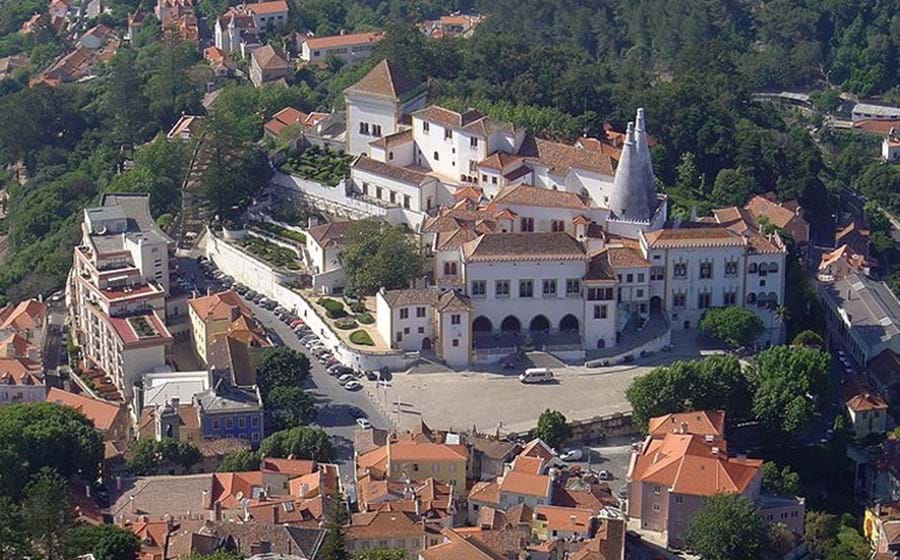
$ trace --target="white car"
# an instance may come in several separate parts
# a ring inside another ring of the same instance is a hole
[[[356,421],[357,425],[362,429],[367,430],[373,427],[370,421],[366,418],[358,418]]]
[[[607,470],[601,470],[598,475],[598,478],[602,481],[608,481],[612,479],[612,477],[611,473]]]
[[[563,452],[560,456],[560,460],[567,462],[572,462],[581,460],[583,456],[583,451],[580,449],[573,449]]]
[[[362,386],[358,381],[352,380],[354,381],[350,381],[343,385],[343,386],[346,390],[353,391],[359,390],[363,387]]]
[[[351,374],[346,374],[342,375],[338,378],[338,382],[343,385],[351,381],[355,381],[355,376]]]

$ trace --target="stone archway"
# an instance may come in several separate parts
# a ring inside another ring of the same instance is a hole
[[[529,327],[529,331],[533,333],[546,333],[550,331],[550,323],[548,319],[543,315],[536,315],[530,322]]]
[[[521,331],[521,323],[517,317],[510,315],[503,319],[501,323],[501,332],[512,332],[517,333]]]
[[[559,331],[565,333],[579,333],[579,321],[575,316],[571,314],[567,314],[560,320],[559,327]]]
[[[493,326],[491,320],[484,316],[477,316],[473,321],[472,328],[473,332],[478,333],[489,333],[493,331]]]

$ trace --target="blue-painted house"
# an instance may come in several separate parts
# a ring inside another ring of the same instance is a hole
[[[255,448],[263,438],[263,409],[261,397],[257,386],[245,387],[237,387],[230,384],[225,378],[220,378],[207,390],[193,396],[193,403],[198,412],[201,431],[204,439],[237,438],[247,441]]]

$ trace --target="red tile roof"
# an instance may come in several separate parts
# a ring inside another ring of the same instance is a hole
[[[846,402],[847,407],[856,412],[865,412],[875,410],[887,410],[888,406],[886,402],[879,396],[868,393],[857,394]]]
[[[51,388],[46,397],[46,401],[69,407],[79,411],[92,421],[97,429],[104,432],[112,428],[115,421],[122,409],[120,405],[96,399],[83,395],[79,395],[56,388]]]
[[[651,436],[663,436],[669,433],[680,433],[704,436],[711,435],[720,438],[724,436],[724,426],[726,414],[724,410],[698,411],[668,414],[650,419],[648,425],[648,431]]]
[[[252,3],[246,5],[246,9],[247,11],[257,15],[265,15],[276,14],[282,12],[288,12],[289,8],[287,2],[284,0],[273,0],[264,2]]]
[[[326,49],[336,47],[379,42],[384,37],[384,32],[379,31],[373,32],[354,33],[321,37],[310,37],[305,42],[310,49]]]

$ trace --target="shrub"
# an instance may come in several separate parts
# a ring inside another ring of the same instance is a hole
[[[361,324],[373,324],[375,321],[374,317],[370,313],[366,312],[361,312],[363,313],[358,313],[355,317],[357,321]]]
[[[359,300],[355,300],[357,301],[348,302],[348,306],[351,310],[353,312],[358,314],[366,312],[366,310],[364,302]]]
[[[357,321],[352,318],[343,318],[335,321],[335,327],[342,330],[349,330],[357,327],[358,325]]]
[[[350,334],[349,338],[351,342],[358,345],[369,346],[374,346],[374,342],[370,336],[366,331],[362,330],[358,330]]]
[[[344,306],[341,302],[330,298],[320,298],[316,303],[325,309],[327,317],[333,319],[337,319],[348,316],[346,310],[345,312]]]

